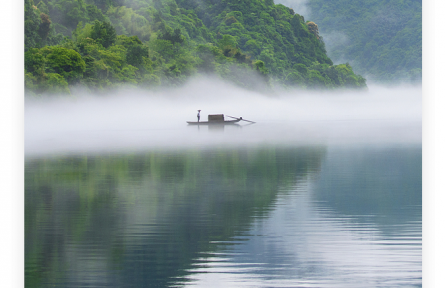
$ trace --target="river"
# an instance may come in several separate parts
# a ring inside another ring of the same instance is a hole
[[[396,96],[388,89],[365,95],[317,95],[315,100],[307,95],[282,99],[260,98],[256,95],[246,95],[236,109],[217,97],[209,101],[196,101],[194,94],[186,99],[156,99],[139,95],[126,97],[59,99],[44,102],[28,101],[25,108],[25,287],[384,287],[422,287],[422,170],[420,90],[408,89]],[[186,126],[184,120],[194,120],[193,107],[218,113],[216,107],[258,123],[218,129]],[[155,122],[164,114],[169,115],[168,121]],[[232,94],[230,100],[239,96]]]

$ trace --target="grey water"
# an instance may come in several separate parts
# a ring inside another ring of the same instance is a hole
[[[174,91],[165,97],[128,94],[105,98],[91,97],[28,102],[25,108],[25,287],[383,287],[422,287],[422,167],[420,90],[412,89],[394,91],[377,88],[364,95],[293,95],[274,98],[245,94],[237,107],[226,103],[239,97],[238,89],[221,101],[215,87],[205,88],[214,90],[215,97],[203,98],[194,87],[177,96]],[[195,120],[194,107],[214,114],[222,111],[256,121],[254,125],[243,124],[219,129],[186,126],[185,120]]]

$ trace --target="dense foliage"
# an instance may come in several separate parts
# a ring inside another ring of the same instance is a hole
[[[70,93],[71,86],[79,84],[94,90],[102,90],[124,84],[149,87],[182,85],[190,76],[201,74],[212,74],[249,89],[263,89],[277,84],[289,87],[296,86],[304,88],[334,88],[338,87],[357,88],[366,87],[365,78],[355,74],[349,64],[334,65],[327,56],[322,37],[318,34],[318,25],[282,5],[275,5],[273,0],[253,0],[245,1],[211,0],[197,1],[179,0],[42,0],[36,5],[32,0],[25,0],[25,88],[34,93]]]
[[[400,80],[407,81],[420,81],[422,69],[422,0],[371,0],[367,1],[349,0],[311,0],[307,2],[311,12],[311,18],[319,24],[323,35],[327,35],[326,42],[330,57],[335,61],[350,61],[355,70],[371,79],[383,82],[387,82]]]

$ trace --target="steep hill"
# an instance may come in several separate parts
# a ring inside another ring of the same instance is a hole
[[[403,81],[420,82],[422,73],[422,0],[371,0],[367,1],[349,0],[307,0],[308,14],[320,27],[320,32],[325,38],[328,54],[335,63],[349,62],[356,72],[366,76],[370,80],[386,83]],[[289,2],[293,0],[281,0]]]
[[[229,1],[225,0],[40,0],[37,4],[32,0],[25,0],[25,90],[35,93],[70,93],[71,86],[80,84],[95,90],[102,90],[120,85],[128,85],[150,87],[180,85],[192,76],[212,74],[247,88],[263,90],[278,85],[287,87],[318,88],[366,88],[365,79],[353,72],[349,64],[334,65],[326,54],[323,41],[318,32],[318,26],[284,5],[275,5],[272,0]]]

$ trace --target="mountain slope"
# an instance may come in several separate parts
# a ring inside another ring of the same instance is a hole
[[[366,88],[365,79],[353,72],[349,64],[334,65],[327,55],[316,24],[306,20],[291,9],[282,5],[275,5],[272,0],[259,0],[239,1],[217,0],[192,1],[180,0],[41,0],[37,5],[31,0],[25,0],[25,85],[27,90],[38,94],[47,93],[69,93],[74,85],[82,85],[94,90],[102,90],[122,85],[151,87],[180,85],[192,76],[212,74],[249,89],[263,90],[276,85],[288,87],[296,86],[304,88]]]
[[[402,81],[421,82],[422,56],[422,0],[371,0],[367,1],[349,0],[309,0],[307,4],[312,19],[319,24],[320,32],[325,38],[328,54],[335,62],[349,61],[354,70],[372,80],[385,83]]]

